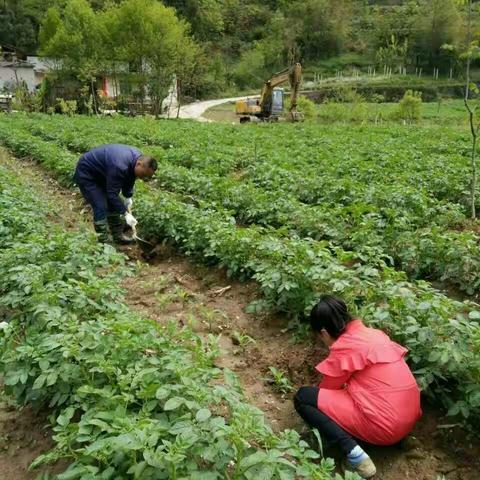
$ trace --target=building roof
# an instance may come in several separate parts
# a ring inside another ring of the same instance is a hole
[[[47,72],[50,68],[45,60],[35,56],[27,56],[26,60],[15,61],[7,60],[0,60],[0,68],[10,68],[8,69],[17,68],[32,68],[36,72],[42,73]]]
[[[0,68],[33,68],[35,67],[31,64],[27,62],[23,61],[18,62],[6,61],[0,61]]]

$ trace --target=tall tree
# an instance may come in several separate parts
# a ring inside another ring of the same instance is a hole
[[[178,14],[188,20],[192,27],[192,31],[199,40],[206,41],[210,41],[219,39],[225,28],[223,11],[225,7],[223,0],[167,0],[165,4],[173,7],[177,10]]]
[[[48,10],[40,31],[41,49],[41,55],[61,60],[63,69],[77,73],[88,67],[94,68],[93,64],[100,65],[103,58],[102,37],[98,18],[87,0],[69,0],[62,12],[57,7],[53,7]]]
[[[418,27],[417,22],[419,5],[417,1],[408,1],[396,6],[392,6],[388,8],[380,8],[377,6],[367,10],[368,22],[368,30],[363,32],[363,34],[373,51],[376,52],[381,49],[390,49],[392,42],[392,36],[396,45],[411,45],[413,38]]]
[[[463,37],[461,15],[455,0],[421,0],[417,15],[415,21],[416,32],[413,38],[413,50],[420,62],[424,62],[433,67],[439,67],[449,64],[449,58],[441,47],[446,44],[455,44]]]
[[[352,0],[304,0],[295,2],[288,8],[286,13],[288,20],[287,25],[295,25],[297,42],[305,60],[315,60],[339,54],[343,49],[350,32],[353,8]]]
[[[105,11],[106,24],[105,31],[110,35],[111,55],[115,60],[129,65],[130,79],[137,84],[137,93],[142,100],[147,94],[152,99],[154,106],[154,113],[160,113],[160,107],[175,76],[185,83],[190,82],[196,59],[199,54],[199,47],[189,35],[189,27],[187,23],[178,19],[174,9],[167,7],[155,0],[125,0],[117,7],[113,7]]]
[[[3,45],[9,49],[17,51],[20,55],[35,54],[37,47],[37,39],[38,31],[41,20],[46,8],[53,4],[54,0],[3,0],[0,4],[0,45]]]
[[[56,7],[51,7],[46,14],[39,36],[41,41],[40,52],[43,56],[56,60],[56,66],[58,71],[77,78],[81,82],[88,87],[90,97],[96,107],[96,83],[99,76],[104,73],[106,54],[104,47],[104,36],[99,17],[95,13],[87,0],[68,0],[63,11]]]

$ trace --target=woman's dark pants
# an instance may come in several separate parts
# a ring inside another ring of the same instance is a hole
[[[310,427],[318,430],[322,439],[326,441],[326,446],[337,445],[346,456],[358,445],[354,438],[327,415],[318,409],[317,403],[319,387],[301,387],[297,392],[294,398],[294,405],[297,412]]]

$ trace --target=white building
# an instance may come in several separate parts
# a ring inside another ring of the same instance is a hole
[[[5,91],[13,91],[18,83],[25,83],[29,91],[34,91],[42,82],[49,68],[46,62],[38,57],[29,55],[25,61],[11,60],[0,60],[0,92]]]
[[[0,92],[13,92],[17,84],[25,83],[29,91],[34,92],[41,83],[45,77],[46,73],[54,67],[53,61],[34,56],[27,56],[26,60],[4,60],[0,59]],[[99,94],[108,98],[114,98],[120,95],[120,84],[111,76],[105,75],[100,79],[101,83],[101,87],[99,90]]]

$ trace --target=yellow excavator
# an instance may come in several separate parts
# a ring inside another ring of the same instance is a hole
[[[293,66],[275,74],[268,80],[264,84],[261,94],[259,98],[249,98],[242,100],[236,102],[236,115],[240,117],[240,123],[246,123],[252,121],[278,121],[284,112],[284,90],[278,86],[288,82],[291,88],[290,108],[287,116],[287,120],[294,122],[303,120],[303,115],[297,111],[297,102],[300,89],[302,72],[302,67],[300,63],[293,64]]]

